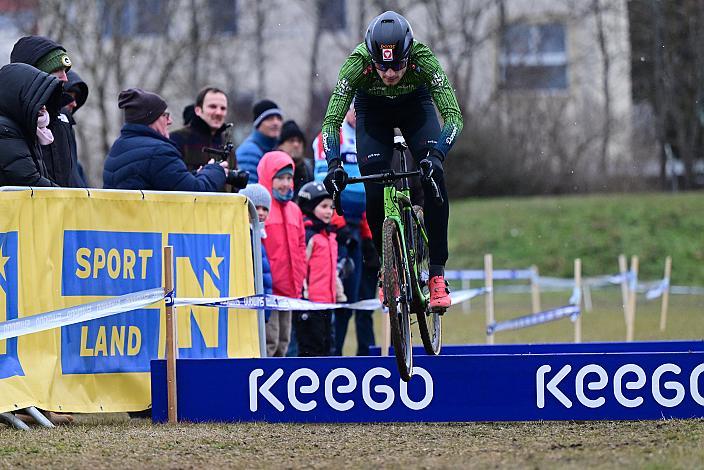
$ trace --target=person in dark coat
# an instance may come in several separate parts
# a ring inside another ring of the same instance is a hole
[[[42,146],[42,153],[50,178],[60,186],[65,187],[84,187],[85,183],[81,180],[73,155],[78,153],[75,147],[75,135],[67,117],[59,108],[51,112],[49,129],[54,137],[53,142]],[[10,58],[11,63],[23,63],[31,65],[44,72],[56,76],[62,83],[66,83],[68,79],[67,74],[73,65],[64,47],[50,39],[40,36],[26,36],[19,39],[13,47]]]
[[[280,135],[283,119],[281,110],[275,102],[268,100],[261,100],[254,105],[253,110],[253,132],[236,148],[236,160],[238,165],[238,169],[249,172],[249,183],[255,183],[259,182],[258,175],[258,165],[264,154],[275,149]]]
[[[0,135],[0,186],[57,186],[49,178],[48,172],[42,158],[39,136],[43,139],[51,139],[51,132],[46,129],[46,119],[59,108],[61,96],[61,84],[59,79],[26,64],[9,64],[0,68]],[[43,127],[38,132],[38,118],[41,111],[44,118]]]
[[[196,170],[208,162],[213,156],[203,151],[203,147],[221,149],[224,143],[223,134],[232,125],[224,123],[228,108],[227,95],[221,90],[214,87],[205,87],[198,93],[193,111],[195,115],[190,116],[190,122],[182,128],[170,133],[170,138],[182,155],[188,169],[192,171]]]
[[[76,125],[75,114],[85,103],[87,99],[89,91],[88,86],[74,70],[69,70],[67,74],[68,81],[64,85],[63,103],[62,113],[66,116],[71,127],[70,144],[73,172],[72,177],[76,187],[87,187],[87,181],[84,174],[82,166],[78,160],[77,143],[74,129]]]
[[[195,175],[188,170],[173,142],[169,138],[168,127],[171,123],[170,113],[166,112],[167,104],[159,95],[136,88],[123,90],[119,95],[118,104],[124,111],[125,123],[122,128],[120,137],[115,141],[106,159],[103,175],[105,188],[201,192],[214,192],[222,190],[225,182],[225,168],[227,164],[207,164]]]
[[[290,120],[283,123],[278,145],[278,149],[288,153],[294,161],[295,166],[294,171],[294,199],[296,199],[300,188],[307,183],[313,181],[314,177],[314,167],[312,158],[305,157],[305,136],[297,124],[294,120]]]

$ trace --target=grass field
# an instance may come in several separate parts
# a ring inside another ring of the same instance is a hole
[[[76,416],[77,425],[53,430],[35,429],[27,434],[0,425],[0,468],[52,466],[59,468],[100,468],[115,467],[160,468],[245,467],[268,468],[452,467],[561,468],[699,468],[704,460],[704,420],[670,420],[643,422],[577,422],[297,425],[259,423],[152,425],[148,420],[129,420],[126,414]],[[673,283],[704,286],[704,198],[699,194],[678,195],[594,196],[579,198],[501,199],[452,202],[450,266],[456,268],[479,268],[486,251],[494,254],[496,268],[538,265],[542,275],[572,277],[572,258],[582,256],[585,276],[616,272],[616,256],[621,253],[641,255],[641,280],[661,278],[664,256],[673,255]],[[637,307],[635,340],[704,339],[704,296],[671,296],[667,331],[659,332],[660,300],[646,302],[641,295]],[[619,289],[592,290],[593,311],[583,313],[583,341],[620,341],[626,337]],[[469,314],[454,306],[444,317],[444,344],[485,343],[484,298],[473,299]],[[518,331],[497,333],[498,343],[572,342],[573,330],[570,320],[564,320]],[[495,300],[497,321],[529,313],[531,304],[528,294],[497,294]],[[542,293],[542,308],[564,305],[570,293]],[[351,355],[356,351],[353,321],[344,351]],[[380,315],[375,313],[375,329],[379,339]]]

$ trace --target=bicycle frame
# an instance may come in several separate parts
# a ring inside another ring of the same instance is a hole
[[[384,207],[385,219],[390,219],[394,221],[399,229],[402,245],[406,254],[403,261],[406,265],[402,267],[409,276],[411,271],[416,272],[416,259],[414,233],[411,228],[415,223],[420,229],[419,234],[427,244],[428,238],[424,227],[413,210],[413,206],[410,196],[410,189],[407,178],[402,178],[401,189],[397,189],[395,185],[385,185],[384,190]],[[412,291],[406,293],[412,303],[414,296],[422,300],[423,306],[427,305],[430,296],[423,293],[419,282],[415,282]],[[401,161],[401,172],[407,172],[405,152],[402,152]]]

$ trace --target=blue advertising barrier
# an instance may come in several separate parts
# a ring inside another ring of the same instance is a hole
[[[415,359],[413,376],[409,384],[400,380],[393,357],[270,358],[266,359],[182,359],[177,361],[178,419],[195,422],[218,421],[319,422],[443,422],[553,420],[630,420],[704,417],[704,351],[670,352],[600,352],[529,354],[476,354],[434,357],[420,356]],[[152,390],[153,420],[163,423],[167,417],[165,360],[152,361]]]
[[[588,353],[646,352],[704,352],[704,341],[689,341],[657,341],[635,342],[598,342],[576,343],[549,343],[527,344],[505,344],[487,345],[483,344],[461,345],[443,345],[440,354],[444,356],[453,355],[482,354],[539,354]],[[426,355],[424,348],[420,346],[413,346],[413,356]],[[373,345],[370,349],[370,356],[381,356],[381,348]],[[389,354],[393,355],[393,348]]]

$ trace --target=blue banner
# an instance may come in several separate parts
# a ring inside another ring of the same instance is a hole
[[[18,244],[18,233],[13,232],[0,233],[0,323],[18,318]],[[0,340],[0,379],[16,376],[23,376],[24,373],[18,357],[17,338],[10,338],[6,340]]]
[[[63,234],[62,289],[62,296],[111,296],[131,293],[161,285],[162,257],[161,233],[115,232],[92,230],[65,230]]]
[[[192,421],[346,422],[413,422],[560,420],[626,420],[704,417],[704,352],[667,352],[663,353],[478,355],[416,357],[414,363],[414,374],[409,384],[400,380],[393,357],[296,358],[201,360],[179,360],[177,364],[178,419]],[[152,361],[152,400],[154,421],[166,420],[165,361]]]

